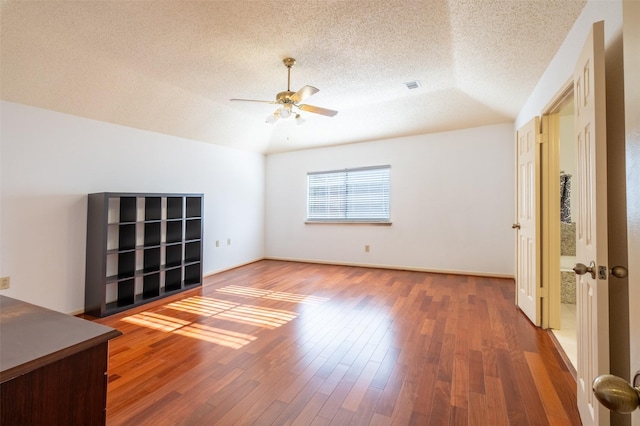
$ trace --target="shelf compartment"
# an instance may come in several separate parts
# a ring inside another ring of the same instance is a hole
[[[118,254],[117,275],[119,279],[133,277],[135,274],[136,260],[135,251],[119,253]]]
[[[136,222],[136,212],[137,214],[136,205],[136,197],[120,197],[120,213],[119,222],[122,223],[132,222]]]
[[[117,292],[118,292],[116,304],[119,307],[131,305],[135,302],[135,281],[132,277],[130,279],[119,281],[117,285],[118,289]]]
[[[143,277],[143,290],[142,294],[144,299],[160,296],[160,273],[159,273],[148,274]]]
[[[199,262],[201,259],[201,241],[194,241],[192,242],[185,243],[185,262],[189,263],[192,262]]]
[[[161,205],[162,207],[162,197],[145,197],[145,221],[161,220],[162,216]]]
[[[186,217],[189,218],[201,217],[202,211],[202,197],[186,197]]]
[[[155,246],[161,244],[161,228],[162,222],[153,222],[149,223],[144,223],[144,246]]]
[[[170,269],[165,270],[165,292],[179,290],[182,288],[182,268],[180,267]]]
[[[167,205],[166,216],[167,219],[179,219],[183,217],[183,197],[167,197],[166,201]]]
[[[165,267],[173,267],[178,266],[182,264],[182,244],[175,244],[173,245],[167,245],[165,248]]]
[[[193,240],[200,239],[202,234],[201,223],[202,223],[200,219],[190,219],[186,221],[185,230],[185,240]]]
[[[107,251],[117,251],[119,246],[119,224],[109,224],[107,227],[107,238],[106,243],[107,247]]]
[[[155,248],[144,249],[143,259],[144,257],[143,264],[143,269],[144,273],[152,272],[160,270],[161,259],[161,255],[160,246]]]
[[[129,224],[125,224],[119,225],[118,230],[118,250],[120,251],[124,250],[135,249],[136,243],[136,225],[133,223]]]
[[[118,287],[116,281],[112,281],[114,282],[107,282],[105,286],[105,303],[108,304],[113,303],[117,303],[117,298],[118,294],[117,291]]]
[[[106,201],[108,210],[107,213],[107,224],[116,224],[120,222],[120,198],[110,198]]]
[[[166,222],[166,243],[174,243],[182,241],[183,236],[182,227],[182,220],[172,220]]]
[[[184,276],[184,286],[191,286],[200,284],[201,280],[201,264],[200,262],[185,266],[184,271],[185,269]]]

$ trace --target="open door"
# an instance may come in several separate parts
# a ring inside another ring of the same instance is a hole
[[[512,227],[517,230],[516,301],[518,306],[536,326],[540,326],[540,257],[538,253],[539,231],[540,175],[540,150],[537,138],[539,126],[539,117],[536,117],[517,131],[517,221]]]
[[[604,57],[604,22],[598,22],[593,25],[574,70],[575,121],[577,164],[576,172],[577,194],[576,265],[575,269],[577,280],[577,346],[578,350],[577,371],[577,400],[583,426],[609,426],[609,411],[599,404],[592,392],[592,383],[594,378],[609,371],[608,277],[607,224],[607,167]]]

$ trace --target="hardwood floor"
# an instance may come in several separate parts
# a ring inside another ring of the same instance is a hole
[[[261,261],[207,278],[203,288],[98,321],[125,333],[110,342],[107,424],[112,425],[271,425],[448,425],[580,425],[576,404],[575,382],[545,331],[536,328],[515,308],[513,280],[274,261]]]

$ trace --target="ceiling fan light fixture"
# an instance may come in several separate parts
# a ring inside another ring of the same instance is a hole
[[[286,119],[290,117],[292,113],[291,105],[289,104],[285,104],[280,110],[280,117],[284,119]]]
[[[277,114],[276,116],[277,110],[276,113],[268,115],[266,118],[265,122],[269,124],[275,124],[278,119]]]

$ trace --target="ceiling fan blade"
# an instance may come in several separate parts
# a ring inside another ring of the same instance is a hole
[[[333,110],[319,107],[310,105],[306,105],[302,104],[304,105],[297,105],[300,110],[319,114],[331,117],[335,116],[338,112],[338,111]]]
[[[230,99],[230,101],[235,101],[252,102],[267,103],[271,104],[275,104],[278,102],[274,101],[261,100],[245,99],[241,99],[233,98],[235,99]]]
[[[319,91],[319,89],[315,88],[316,87],[306,85],[298,91],[291,96],[290,99],[295,103],[302,101],[307,98],[311,96]]]

